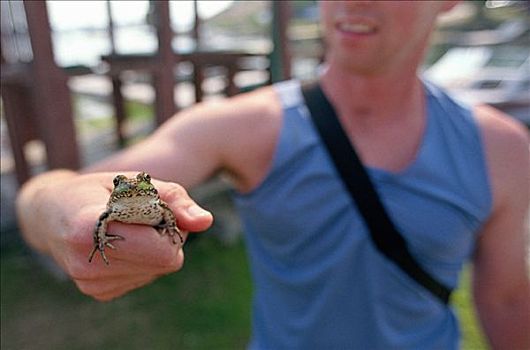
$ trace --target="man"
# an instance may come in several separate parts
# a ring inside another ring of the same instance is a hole
[[[238,193],[235,199],[244,223],[255,287],[251,349],[315,348],[402,349],[449,349],[458,347],[458,328],[453,313],[376,250],[362,220],[340,182],[307,115],[297,82],[288,82],[219,102],[198,105],[180,113],[143,142],[80,173],[57,170],[34,178],[22,190],[18,200],[18,213],[23,234],[32,247],[52,255],[74,280],[82,292],[102,301],[112,299],[146,284],[161,275],[179,270],[184,259],[182,250],[177,251],[152,229],[137,225],[111,224],[111,232],[126,237],[116,250],[107,252],[113,264],[108,268],[98,259],[89,265],[86,254],[92,249],[92,229],[108,198],[114,175],[119,171],[148,171],[155,178],[180,184],[156,181],[161,197],[172,207],[183,231],[202,231],[212,223],[212,215],[198,207],[184,192],[219,171],[229,174]],[[420,80],[416,74],[437,14],[454,7],[454,2],[325,1],[321,3],[322,23],[327,43],[326,68],[319,81],[337,112],[341,123],[358,152],[392,218],[404,236],[414,256],[432,275],[454,288],[464,262],[473,259],[473,284],[477,310],[489,340],[494,348],[521,349],[530,347],[529,281],[525,260],[525,217],[528,211],[530,162],[527,131],[494,109],[483,107],[470,111],[453,101],[435,87]]]

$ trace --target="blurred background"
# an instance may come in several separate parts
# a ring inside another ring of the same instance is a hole
[[[13,205],[18,188],[32,176],[47,169],[63,167],[75,169],[91,163],[143,138],[176,112],[204,100],[224,98],[285,79],[313,79],[316,75],[324,52],[318,22],[319,10],[315,1],[25,1],[1,0],[1,202],[0,222],[1,274],[1,349],[88,349],[94,347],[120,349],[210,349],[244,348],[249,337],[251,284],[239,222],[233,211],[226,184],[216,178],[193,191],[191,195],[217,215],[214,227],[187,245],[187,264],[180,273],[164,277],[149,286],[110,303],[100,304],[80,294],[75,287],[51,261],[28,250],[19,236]],[[445,87],[455,96],[470,103],[486,103],[501,109],[530,127],[530,11],[528,1],[489,1],[463,1],[451,12],[440,18],[422,69],[424,76]],[[486,349],[470,300],[467,270],[454,301],[462,322],[465,349]]]

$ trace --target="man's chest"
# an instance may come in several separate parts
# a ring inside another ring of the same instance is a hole
[[[370,128],[371,127],[344,126],[349,137],[365,166],[384,170],[395,173],[401,172],[410,166],[418,156],[424,143],[424,139],[426,136],[426,117],[421,120],[402,123],[391,123]]]

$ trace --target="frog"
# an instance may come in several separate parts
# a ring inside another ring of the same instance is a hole
[[[161,236],[168,235],[173,243],[183,245],[182,231],[177,227],[177,221],[173,212],[165,201],[161,199],[156,188],[151,181],[151,176],[145,172],[140,172],[135,177],[129,178],[124,175],[116,175],[113,180],[114,187],[107,202],[106,209],[98,218],[93,234],[94,247],[90,253],[88,261],[92,262],[94,255],[98,250],[106,265],[110,264],[105,252],[106,247],[116,250],[116,246],[112,242],[116,240],[124,240],[123,236],[108,233],[107,229],[109,222],[114,221],[125,223],[149,225],[156,229]]]

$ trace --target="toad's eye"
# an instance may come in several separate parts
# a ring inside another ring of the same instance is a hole
[[[113,183],[116,188],[120,183],[120,182],[126,177],[122,175],[118,175],[113,179]]]
[[[137,175],[137,180],[139,181],[150,182],[151,178],[149,174],[145,172],[142,172]]]

